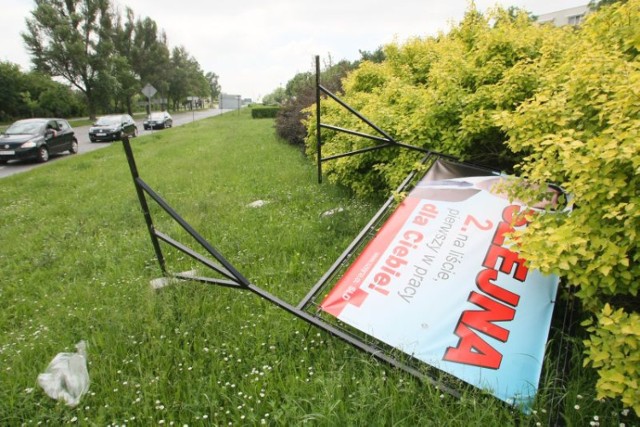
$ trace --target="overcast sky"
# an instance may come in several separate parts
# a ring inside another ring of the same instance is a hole
[[[130,7],[137,17],[150,17],[167,33],[169,48],[182,45],[199,63],[204,72],[213,71],[218,75],[223,92],[257,100],[286,83],[298,72],[314,71],[313,59],[316,54],[325,59],[330,54],[334,61],[360,59],[359,50],[373,51],[382,45],[416,36],[425,37],[435,35],[440,31],[446,31],[461,20],[470,2],[462,0],[203,0],[111,0],[120,8]],[[25,72],[30,68],[30,58],[20,35],[26,30],[25,19],[35,7],[34,0],[0,0],[0,60],[19,64]],[[482,11],[499,4],[507,7],[511,5],[523,8],[537,15],[587,4],[589,0],[475,0],[476,7]]]

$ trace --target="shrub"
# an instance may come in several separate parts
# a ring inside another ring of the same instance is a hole
[[[619,397],[640,415],[640,371],[637,354],[640,343],[640,332],[637,327],[640,307],[637,297],[640,286],[640,245],[638,241],[640,226],[640,120],[638,51],[640,47],[640,0],[635,0],[604,8],[590,16],[578,32],[567,32],[562,49],[550,50],[529,66],[543,77],[541,88],[514,112],[503,115],[501,122],[509,137],[508,144],[512,149],[527,154],[518,168],[522,176],[533,182],[557,182],[574,195],[578,207],[568,216],[544,216],[520,238],[522,251],[533,267],[564,276],[566,283],[577,286],[577,295],[593,318],[585,322],[591,335],[586,342],[586,364],[597,368],[600,379],[597,384],[598,398]]]
[[[585,342],[585,364],[596,368],[600,379],[595,386],[599,398],[616,397],[640,414],[640,371],[637,355],[640,344],[638,292],[640,288],[640,192],[640,91],[640,0],[631,0],[607,6],[590,15],[581,28],[559,28],[532,23],[525,14],[512,15],[498,8],[485,18],[472,8],[461,23],[448,34],[385,47],[387,61],[380,64],[364,63],[346,78],[344,100],[400,141],[514,172],[530,182],[545,186],[549,181],[563,186],[578,204],[570,215],[539,215],[524,232],[513,236],[530,267],[560,275],[568,286],[575,286],[588,319],[584,323],[590,336]],[[417,155],[405,150],[386,150],[331,161],[323,167],[329,180],[344,184],[363,196],[393,189],[414,165]],[[332,155],[373,144],[351,135],[323,131],[323,155]],[[321,103],[323,122],[368,132],[369,128],[333,102]],[[315,119],[308,119],[307,153],[315,154]],[[527,201],[524,186],[513,195]]]
[[[485,18],[472,8],[462,22],[447,35],[424,39],[416,38],[401,45],[393,44],[383,47],[387,60],[381,63],[364,62],[344,80],[344,100],[399,141],[456,156],[462,159],[501,168],[510,171],[520,158],[504,144],[505,132],[493,117],[495,112],[514,109],[538,88],[540,75],[525,66],[538,56],[546,38],[551,37],[556,31],[533,24],[526,13],[513,16],[506,11],[498,9]],[[328,180],[339,181],[363,196],[394,189],[412,168],[420,155],[406,151],[389,150],[342,159],[325,164]],[[371,129],[334,103],[325,101],[322,106],[323,121],[343,127],[371,133]],[[324,152],[329,155],[375,144],[361,138],[326,132],[323,136]],[[310,155],[315,153],[315,124],[313,119],[308,121],[307,150]]]
[[[257,107],[252,107],[251,112],[252,118],[256,119],[257,118],[275,118],[277,115],[280,107],[276,106],[261,106]]]
[[[303,147],[307,131],[304,123],[308,119],[309,113],[307,109],[316,101],[315,76],[311,73],[299,73],[287,83],[285,93],[287,97],[276,119],[276,135],[293,145],[299,145]],[[342,91],[342,80],[348,72],[354,69],[357,63],[352,63],[344,60],[334,64],[329,64],[321,73],[320,79],[323,86],[334,93]]]

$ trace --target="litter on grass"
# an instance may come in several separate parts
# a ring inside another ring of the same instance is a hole
[[[43,389],[47,395],[54,399],[61,401],[72,407],[76,406],[80,401],[81,397],[88,391],[90,382],[87,367],[87,346],[85,341],[81,341],[76,344],[77,353],[58,353],[49,364],[44,373],[39,374],[37,379],[38,383]]]

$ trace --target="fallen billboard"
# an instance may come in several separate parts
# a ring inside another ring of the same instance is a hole
[[[519,215],[526,207],[521,203],[512,201],[495,186],[505,177],[484,169],[440,159],[434,163],[425,176],[401,203],[339,280],[321,304],[321,308],[347,324],[432,366],[473,385],[489,391],[497,397],[526,411],[536,395],[559,278],[529,269],[514,247],[509,244],[508,233],[526,227],[529,216]],[[551,191],[542,204],[555,203],[557,194]]]

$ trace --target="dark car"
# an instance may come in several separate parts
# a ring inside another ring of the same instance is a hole
[[[137,125],[131,116],[127,114],[118,114],[116,115],[109,115],[100,117],[89,129],[89,138],[91,142],[104,141],[113,141],[122,139],[123,136],[135,137],[138,133]]]
[[[0,165],[12,160],[35,159],[40,162],[47,162],[51,154],[67,151],[75,155],[78,151],[78,143],[72,128],[66,120],[62,119],[40,118],[35,118],[16,121],[0,135]]]
[[[163,112],[153,112],[144,120],[143,125],[145,130],[154,129],[164,129],[172,126],[173,122],[171,115],[167,111]]]

